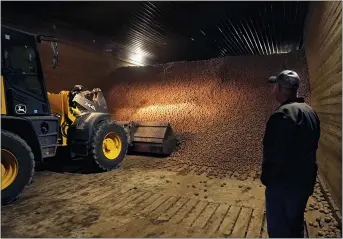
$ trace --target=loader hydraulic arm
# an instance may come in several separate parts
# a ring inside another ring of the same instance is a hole
[[[107,113],[107,107],[106,102],[100,89],[96,88],[91,91],[83,90],[83,87],[81,85],[77,85],[70,91],[62,91],[58,94],[48,93],[49,102],[52,108],[52,112],[60,118],[61,133],[63,136],[63,141],[62,145],[66,145],[67,141],[67,131],[70,126],[74,123],[76,119],[84,114],[89,113]]]
[[[108,113],[107,109],[107,105],[103,95],[100,89],[96,88],[91,91],[86,90],[82,90],[83,87],[80,85],[76,85],[72,91],[70,92],[69,99],[69,103],[72,107],[77,109],[81,112],[93,112]]]

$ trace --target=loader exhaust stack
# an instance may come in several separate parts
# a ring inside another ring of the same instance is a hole
[[[177,140],[175,135],[169,123],[159,122],[145,122],[133,121],[129,122],[125,121],[119,121],[118,124],[122,125],[127,133],[128,137],[129,145],[129,150],[133,152],[148,153],[164,155],[170,155],[176,148],[177,144]]]

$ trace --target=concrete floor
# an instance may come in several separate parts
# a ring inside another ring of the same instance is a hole
[[[138,156],[128,156],[121,169],[104,173],[82,174],[77,171],[66,173],[46,171],[37,172],[33,182],[26,190],[18,201],[2,208],[1,237],[156,237],[267,237],[264,210],[264,188],[259,181],[255,171],[241,179],[237,179],[234,173],[213,173],[214,168],[199,167],[192,165],[179,165],[167,159],[153,158]],[[310,237],[323,237],[319,235],[335,237],[341,234],[335,228],[335,221],[332,217],[331,222],[325,222],[324,215],[317,207],[306,211],[307,226]],[[312,207],[316,206],[316,201],[312,197],[308,204]],[[324,223],[317,223],[316,218],[324,219]],[[217,176],[208,176],[211,172]]]

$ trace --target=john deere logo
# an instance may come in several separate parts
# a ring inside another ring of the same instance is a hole
[[[15,106],[15,112],[18,114],[25,114],[27,110],[26,109],[26,105],[20,104],[19,104]]]

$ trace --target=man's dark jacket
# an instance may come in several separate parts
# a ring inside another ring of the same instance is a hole
[[[305,103],[303,98],[298,98],[294,101],[287,101],[279,106],[277,110],[272,114],[267,123],[263,143],[263,157],[261,181],[265,186],[283,188],[292,191],[301,191],[312,195],[317,173],[316,152],[318,147],[318,143],[320,136],[320,121],[316,113],[310,106]]]

